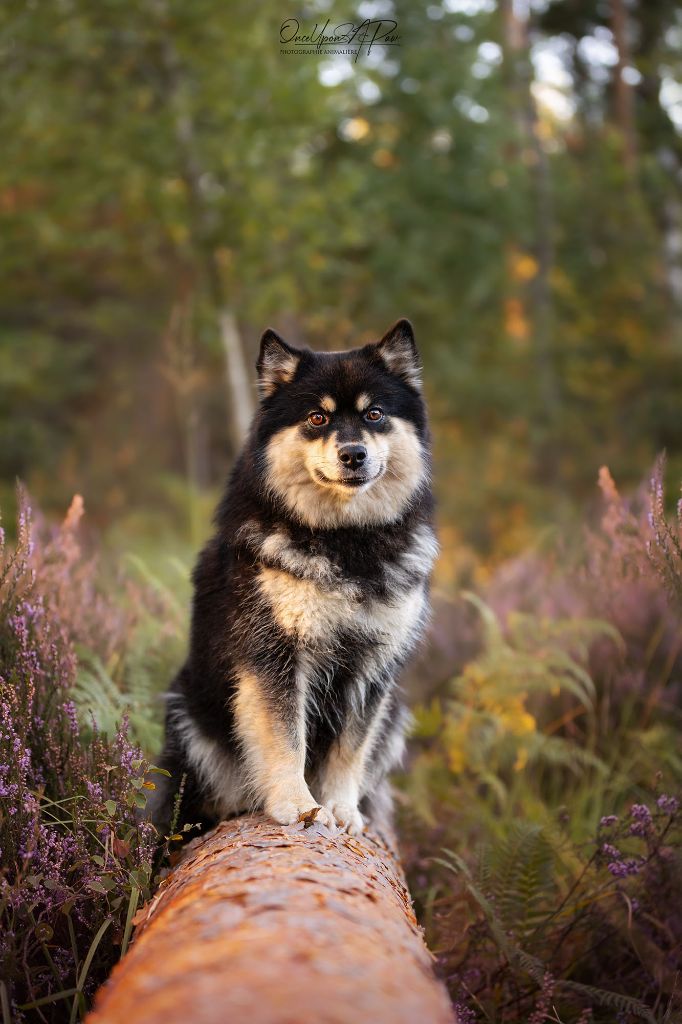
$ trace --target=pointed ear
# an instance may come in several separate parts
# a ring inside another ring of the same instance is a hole
[[[416,345],[412,325],[409,320],[403,318],[399,320],[391,327],[377,344],[376,349],[388,369],[416,390],[421,390],[421,365],[418,351]]]
[[[295,375],[301,356],[300,352],[287,344],[273,329],[267,328],[262,336],[260,346],[260,351],[256,366],[258,377],[258,385],[263,398],[272,394],[278,387],[291,381]]]

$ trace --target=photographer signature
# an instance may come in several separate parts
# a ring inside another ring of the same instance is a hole
[[[389,19],[367,19],[357,25],[351,22],[341,23],[331,29],[329,20],[323,25],[315,24],[312,31],[301,31],[300,22],[295,18],[287,18],[280,27],[280,44],[292,45],[301,48],[322,50],[326,46],[357,46],[356,60],[364,46],[368,55],[374,46],[399,45],[400,37],[397,31],[397,22]]]

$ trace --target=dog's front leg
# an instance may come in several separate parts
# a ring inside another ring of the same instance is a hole
[[[364,829],[364,821],[358,807],[370,757],[375,745],[388,705],[385,697],[369,720],[352,716],[331,748],[323,770],[320,788],[321,798],[324,804],[333,814],[338,824],[351,834],[359,834]]]
[[[309,814],[317,805],[306,783],[304,775],[306,754],[305,733],[305,693],[300,680],[293,678],[290,685],[273,690],[272,684],[262,681],[253,673],[245,671],[239,674],[234,707],[237,731],[245,760],[249,785],[266,814],[281,824],[292,825]],[[323,825],[334,826],[334,816],[324,806],[317,811],[315,820]]]

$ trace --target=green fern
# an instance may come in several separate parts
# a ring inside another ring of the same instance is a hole
[[[137,556],[129,555],[127,561],[141,581],[144,589],[133,593],[136,615],[135,625],[125,640],[125,645],[106,664],[93,652],[82,647],[78,651],[79,666],[73,696],[82,721],[87,725],[92,719],[100,731],[110,736],[114,733],[124,715],[128,715],[132,736],[146,752],[153,754],[158,751],[162,738],[163,701],[161,697],[181,661],[186,629],[185,605],[171,588]],[[167,563],[180,588],[185,585],[188,577],[188,567],[176,559],[169,559]]]
[[[465,861],[451,849],[442,850],[446,857],[434,860],[460,876],[466,889],[484,915],[491,936],[512,971],[524,973],[541,988],[546,974],[553,974],[552,965],[523,949],[522,940],[530,936],[531,928],[536,943],[544,938],[543,918],[550,927],[556,900],[553,872],[554,850],[551,841],[539,826],[519,823],[510,828],[506,836],[491,848],[479,854],[478,869],[481,877],[475,878]],[[656,1024],[656,1018],[644,1003],[630,996],[563,978],[555,978],[555,993],[570,992],[584,996],[586,1000],[612,1010],[629,1013],[652,1024]]]
[[[613,1010],[630,1013],[652,1024],[656,1024],[656,1018],[645,1004],[635,998],[605,989],[567,980],[560,980],[557,984],[558,991],[571,991],[585,996],[601,1005]]]
[[[542,828],[534,824],[518,822],[511,825],[506,834],[490,851],[490,874],[499,915],[506,928],[518,936],[522,942],[528,933],[535,928],[548,907],[554,904],[555,891],[553,870],[553,850]]]
[[[150,678],[143,672],[129,674],[130,688],[123,690],[97,656],[81,648],[79,652],[79,665],[73,698],[83,724],[87,726],[93,720],[98,730],[110,737],[114,734],[124,716],[128,716],[132,735],[146,751],[158,750],[161,739],[160,703],[153,696]]]

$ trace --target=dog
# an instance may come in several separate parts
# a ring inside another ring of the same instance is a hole
[[[377,342],[344,352],[316,352],[291,346],[271,328],[263,334],[257,366],[261,403],[215,516],[215,534],[202,551],[193,574],[194,592],[189,655],[167,694],[166,735],[160,766],[172,774],[155,795],[154,819],[167,829],[182,778],[181,818],[207,826],[248,810],[260,810],[283,826],[306,820],[358,834],[368,822],[383,828],[391,821],[391,797],[386,774],[401,761],[407,717],[397,685],[398,675],[421,638],[427,618],[430,573],[437,549],[432,520],[430,439],[420,377],[420,363],[411,324],[403,318]]]

